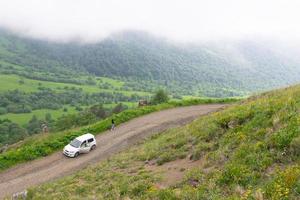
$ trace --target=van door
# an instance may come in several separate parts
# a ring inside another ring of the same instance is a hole
[[[80,149],[80,153],[88,153],[90,151],[90,147],[87,141],[83,141],[85,142],[82,142]]]
[[[94,142],[94,138],[90,138],[89,140],[88,138],[88,143],[90,146],[91,147],[92,146]]]

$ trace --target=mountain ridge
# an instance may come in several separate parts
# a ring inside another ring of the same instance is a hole
[[[236,96],[258,91],[266,90],[298,83],[300,79],[300,60],[292,59],[273,46],[262,41],[240,41],[225,43],[209,43],[185,44],[173,43],[165,39],[153,36],[143,32],[126,32],[115,34],[95,44],[65,43],[59,43],[18,37],[14,35],[1,32],[0,37],[0,59],[17,64],[30,67],[32,72],[37,70],[49,73],[62,73],[71,74],[78,73],[109,77],[128,78],[141,81],[145,80],[157,82],[168,87],[187,85],[193,93],[197,93],[206,96],[216,96],[213,91],[227,91],[224,96]]]

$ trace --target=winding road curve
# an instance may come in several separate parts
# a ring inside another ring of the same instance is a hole
[[[89,165],[100,161],[115,153],[119,152],[145,138],[151,135],[173,127],[184,125],[198,117],[218,110],[226,106],[222,104],[209,104],[207,105],[202,105],[176,108],[157,112],[146,115],[132,120],[119,126],[112,132],[108,131],[96,137],[97,143],[97,148],[93,151],[87,154],[83,154],[76,158],[68,158],[62,155],[62,152],[57,152],[49,156],[19,165],[0,173],[0,199],[17,192],[22,191],[29,187],[33,186],[71,174]]]

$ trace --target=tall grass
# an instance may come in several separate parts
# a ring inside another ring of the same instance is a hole
[[[33,188],[29,189],[29,197],[33,199],[59,199],[63,198],[74,199],[169,199],[176,200],[187,199],[191,200],[202,199],[228,200],[239,199],[260,200],[264,199],[279,200],[300,199],[300,86],[297,86],[256,96],[219,112],[199,118],[187,126],[176,128],[154,136],[144,142],[97,165],[89,167],[71,176]],[[156,165],[160,165],[180,158],[188,158],[194,160],[202,159],[202,165],[186,171],[184,178],[179,182],[166,188],[158,186],[162,174],[155,171],[147,170],[145,161],[150,161]]]

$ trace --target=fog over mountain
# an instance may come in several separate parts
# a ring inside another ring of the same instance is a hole
[[[12,0],[1,0],[0,5],[0,59],[6,62],[23,66],[27,74],[20,74],[32,78],[41,77],[33,73],[40,72],[49,78],[53,75],[53,80],[60,76],[59,80],[66,80],[71,74],[80,73],[91,75],[112,77],[122,79],[153,81],[166,87],[171,91],[176,93],[173,87],[190,94],[196,94],[210,96],[229,96],[242,95],[297,83],[300,81],[300,61],[299,57],[300,47],[299,42],[300,29],[297,25],[300,17],[298,10],[300,2],[295,0],[286,1],[280,0],[275,1],[267,0],[263,1],[255,0],[240,1],[236,0],[221,1],[213,0],[189,0],[185,1],[173,0],[160,1],[132,0],[125,1],[117,0],[104,0],[100,1],[92,0],[83,1],[59,0],[28,0],[24,1]],[[7,73],[12,71],[5,69]]]
[[[59,43],[19,37],[7,31],[2,31],[0,35],[0,46],[1,52],[0,59],[6,62],[24,66],[29,74],[25,75],[35,79],[34,73],[45,73],[49,76],[59,77],[65,74],[65,78],[76,72],[85,74],[143,81],[150,81],[161,84],[171,91],[175,88],[182,90],[186,94],[195,94],[209,96],[232,96],[248,94],[254,92],[295,84],[300,81],[300,60],[296,53],[298,49],[283,44],[276,41],[252,39],[245,40],[225,40],[216,42],[182,43],[171,42],[167,40],[144,32],[128,31],[114,34],[96,43]],[[287,48],[291,53],[287,54]]]
[[[129,30],[136,30],[148,32],[174,40],[184,41],[207,40],[213,40],[223,38],[241,38],[257,36],[262,37],[289,40],[299,40],[300,30],[298,25],[300,2],[296,0],[263,0],[246,0],[242,1],[238,0],[229,0],[225,1],[215,0],[163,0],[165,1],[155,0],[150,1],[146,0],[82,0],[25,0],[21,1],[17,0],[0,0],[0,27],[4,27],[23,35],[36,38],[48,39],[58,41],[81,40],[87,42],[93,42],[98,41],[114,33]]]

